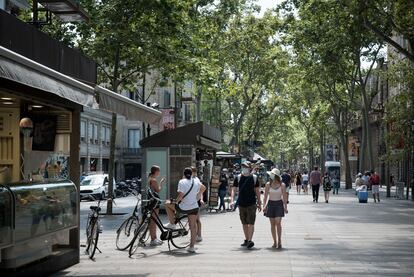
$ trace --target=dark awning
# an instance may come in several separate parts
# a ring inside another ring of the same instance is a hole
[[[152,124],[158,124],[161,118],[161,112],[116,93],[98,86],[92,87],[52,69],[27,58],[8,49],[0,46],[0,79],[4,78],[13,81],[51,93],[80,105],[116,113],[125,116],[127,119],[141,121]]]
[[[161,117],[162,113],[159,111],[154,109],[116,93],[99,86],[95,86],[97,97],[99,104],[99,109],[117,113],[126,117],[127,119],[141,121],[152,124],[159,124]]]
[[[221,131],[203,122],[197,122],[180,127],[175,129],[162,131],[144,139],[140,141],[141,147],[166,147],[180,145],[192,145],[198,147],[204,147],[204,148],[217,150],[220,149],[221,137]]]
[[[94,98],[95,94],[93,87],[87,85],[36,62],[16,53],[6,48],[0,46],[0,78],[3,78],[45,91],[49,92],[66,99],[81,105],[96,108],[98,107]]]

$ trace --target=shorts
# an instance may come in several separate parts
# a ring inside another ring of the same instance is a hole
[[[372,185],[372,193],[379,193],[379,185]]]
[[[183,210],[179,207],[178,203],[175,207],[176,211],[177,212],[181,214],[192,215],[198,215],[199,211],[199,208],[195,208],[190,210]]]
[[[308,181],[303,181],[303,187],[306,187],[308,185]]]
[[[290,189],[290,186],[286,186],[286,193],[289,193]]]
[[[239,211],[240,219],[243,225],[253,225],[255,224],[256,214],[256,205],[250,205],[252,206],[244,207],[239,206]]]

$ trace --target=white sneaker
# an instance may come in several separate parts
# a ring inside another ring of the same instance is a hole
[[[163,244],[163,242],[162,241],[158,239],[155,239],[150,242],[150,246],[159,246]]]
[[[191,246],[187,248],[187,252],[190,253],[196,253],[195,248]]]
[[[173,230],[177,229],[177,226],[174,224],[168,223],[163,226],[167,229],[173,229]]]
[[[196,241],[197,242],[202,242],[203,240],[204,239],[200,236],[197,236]]]

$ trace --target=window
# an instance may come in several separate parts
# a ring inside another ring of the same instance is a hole
[[[140,148],[139,142],[140,140],[140,129],[129,129],[128,132],[128,148]]]
[[[101,129],[101,140],[103,145],[109,145],[110,143],[110,135],[111,137],[110,129],[111,131],[110,127],[103,125]]]
[[[110,144],[111,134],[111,128],[109,127],[105,127],[105,139],[106,145],[109,145]]]
[[[188,122],[191,121],[191,117],[190,106],[187,104],[185,104],[184,115],[184,121]]]
[[[94,143],[96,144],[100,143],[98,141],[98,124],[92,124],[94,125],[94,129],[93,133]]]
[[[165,90],[164,93],[164,103],[163,107],[166,108],[171,106],[171,93],[167,90]]]
[[[81,121],[80,126],[80,133],[81,141],[84,142],[86,141],[86,121]]]
[[[91,121],[89,124],[88,132],[88,136],[90,143],[94,143],[93,142],[94,134],[93,136],[94,129],[94,125]]]

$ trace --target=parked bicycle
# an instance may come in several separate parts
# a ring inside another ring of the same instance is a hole
[[[137,197],[137,203],[133,211],[132,215],[127,218],[120,226],[117,231],[116,246],[118,250],[125,250],[129,247],[131,243],[135,233],[142,220],[142,204],[141,195],[136,191],[130,190],[130,193]]]
[[[102,253],[98,247],[97,247],[99,236],[99,235],[102,231],[100,225],[99,214],[101,210],[100,206],[101,200],[98,200],[98,202],[97,206],[90,206],[90,213],[89,211],[86,227],[87,244],[86,245],[86,252],[92,260],[94,256],[97,249],[100,253]]]
[[[164,241],[168,241],[168,247],[171,252],[171,244],[178,249],[182,249],[187,248],[190,244],[189,228],[188,215],[179,215],[177,214],[175,222],[176,229],[171,229],[164,227],[160,218],[154,211],[158,204],[162,202],[162,200],[154,196],[149,189],[148,194],[148,200],[142,200],[142,203],[147,203],[143,208],[142,215],[143,213],[143,219],[139,226],[136,230],[134,237],[130,244],[129,253],[130,258],[136,251],[140,246],[145,246],[148,239],[149,227],[151,220],[153,220],[158,228],[161,232],[160,240]]]

